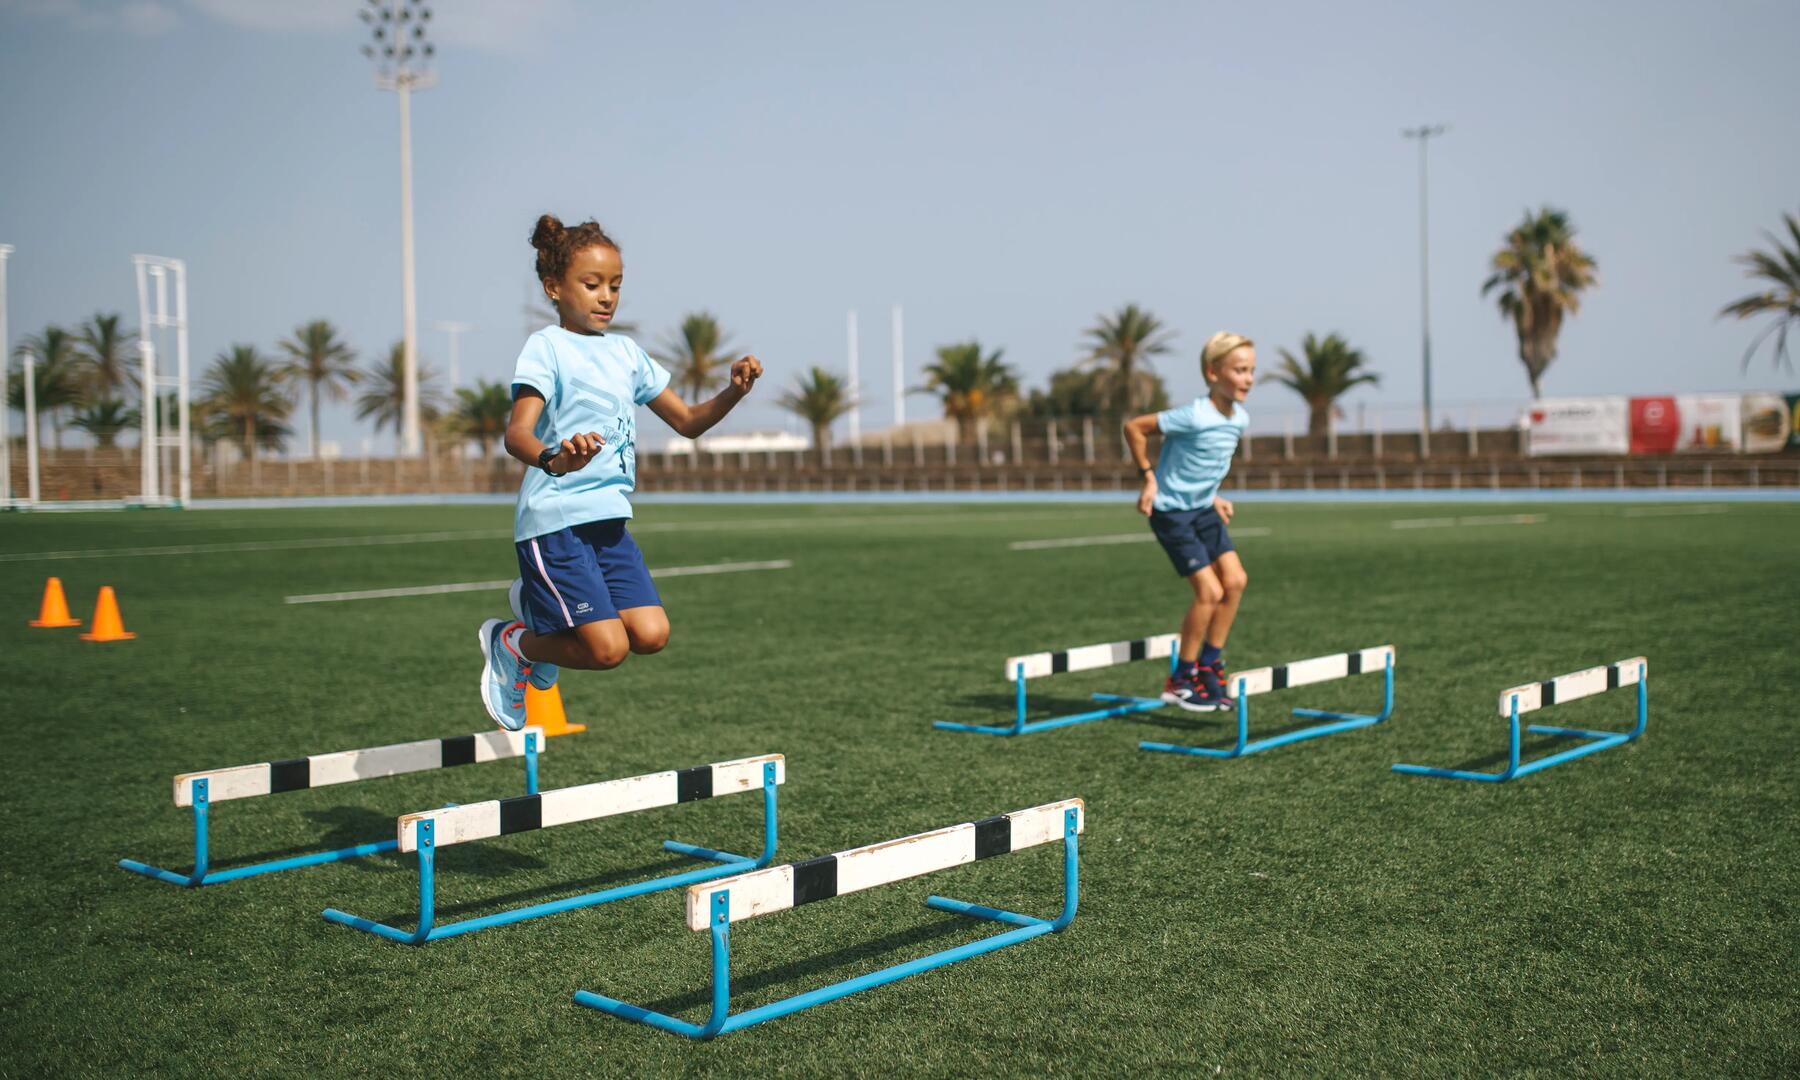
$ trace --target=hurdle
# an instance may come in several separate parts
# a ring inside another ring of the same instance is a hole
[[[397,841],[400,852],[417,852],[419,909],[415,929],[407,931],[329,907],[322,912],[324,919],[397,942],[413,945],[711,880],[769,865],[777,846],[776,789],[785,779],[784,755],[772,754],[601,782],[505,799],[403,815],[397,820]],[[754,858],[669,840],[661,845],[668,851],[723,864],[441,925],[435,923],[435,850],[447,846],[758,789],[763,793],[764,846],[760,855]]]
[[[1237,758],[1295,742],[1370,726],[1388,719],[1393,711],[1395,650],[1391,644],[1240,672],[1231,677],[1237,704],[1237,744],[1226,750],[1143,740],[1139,745],[1141,750],[1220,758]],[[1377,671],[1384,672],[1384,696],[1382,710],[1375,715],[1336,712],[1309,708],[1292,708],[1292,715],[1331,721],[1251,742],[1248,736],[1249,697]]]
[[[537,792],[538,758],[546,744],[541,727],[528,727],[516,732],[493,731],[175,775],[174,805],[193,808],[195,868],[186,876],[130,859],[120,859],[120,868],[175,885],[192,887],[381,853],[397,848],[394,840],[372,841],[343,848],[216,871],[209,869],[209,807],[213,803],[524,756],[527,794]]]
[[[1509,757],[1507,767],[1499,774],[1407,764],[1394,764],[1391,770],[1404,774],[1485,782],[1505,782],[1570,760],[1633,741],[1644,733],[1647,723],[1647,659],[1641,656],[1507,689],[1499,695],[1498,714],[1509,719]],[[1585,743],[1523,764],[1520,759],[1520,715],[1630,685],[1636,685],[1636,723],[1630,732],[1608,732],[1534,724],[1527,727],[1531,733],[1589,740]]]
[[[1003,677],[1015,684],[1016,713],[1012,724],[1004,726],[935,721],[932,726],[941,730],[1009,736],[1038,732],[1166,707],[1161,699],[1095,694],[1094,700],[1122,703],[1105,709],[1028,722],[1026,681],[1032,678],[1100,668],[1143,659],[1169,657],[1171,675],[1179,659],[1177,649],[1180,634],[1166,634],[1146,638],[1092,645],[1006,658]]]
[[[1085,825],[1083,802],[1076,798],[740,875],[688,889],[686,923],[692,931],[710,930],[712,965],[711,1015],[703,1026],[586,990],[576,991],[574,1002],[619,1017],[699,1040],[744,1028],[1066,928],[1076,915],[1078,896],[1078,837]],[[1064,905],[1056,918],[1048,919],[932,895],[923,902],[932,909],[993,921],[1013,928],[1001,933],[730,1015],[729,924],[1059,840],[1063,841]]]

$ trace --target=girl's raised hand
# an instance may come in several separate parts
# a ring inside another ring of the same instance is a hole
[[[752,355],[747,355],[732,363],[730,370],[730,383],[735,389],[747,394],[753,387],[756,381],[763,374],[763,368],[759,360]]]

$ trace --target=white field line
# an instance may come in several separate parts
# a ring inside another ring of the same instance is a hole
[[[513,578],[492,581],[453,583],[435,585],[287,596],[283,599],[285,604],[299,604],[333,602],[500,590],[510,588]],[[670,567],[650,570],[653,578],[706,575],[747,571],[789,569],[794,565],[790,559],[773,561],[725,563],[680,567]]]
[[[128,548],[72,550],[0,554],[0,562],[25,562],[145,556],[160,556],[337,548],[486,540],[512,536],[512,529],[406,534],[386,534],[304,539],[275,540]]]
[[[1411,529],[1474,526],[1519,525],[1533,525],[1547,521],[1547,515],[1535,514],[1515,514],[1511,515],[1488,515],[1392,520],[1390,524],[1392,529]]]
[[[173,556],[244,552],[279,551],[485,540],[513,537],[512,529],[408,534],[388,534],[108,549],[104,548],[10,553],[0,554],[0,563],[9,563],[151,556]],[[1082,507],[1050,512],[1006,514],[929,514],[822,518],[808,517],[633,524],[633,534],[821,528],[866,525],[906,525],[956,522],[973,524],[1038,520],[1068,520],[1071,511],[1079,513]],[[1116,508],[1096,505],[1090,509],[1112,513]]]
[[[1156,540],[1155,535],[1147,531],[1133,532],[1135,533],[1011,542],[1008,546],[1009,550],[1022,551],[1152,542]],[[1263,527],[1248,527],[1240,529],[1229,530],[1233,537],[1253,537],[1270,535],[1271,529]]]
[[[1683,516],[1696,515],[1724,514],[1728,512],[1728,508],[1721,506],[1667,506],[1663,507],[1644,507],[1628,508],[1623,511],[1623,516],[1631,517]]]

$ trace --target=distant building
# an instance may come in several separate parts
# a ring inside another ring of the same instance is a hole
[[[767,451],[803,451],[810,448],[810,440],[803,436],[785,432],[751,432],[709,436],[704,439],[704,449],[710,453],[762,452]],[[688,454],[694,451],[695,441],[677,437],[669,440],[663,447],[663,452],[671,454]]]

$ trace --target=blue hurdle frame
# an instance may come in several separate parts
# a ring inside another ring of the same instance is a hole
[[[209,870],[209,781],[203,777],[192,781],[191,792],[194,827],[194,869],[190,874],[182,875],[132,859],[120,859],[118,865],[123,869],[174,885],[186,887],[200,887],[255,876],[383,853],[398,848],[398,839],[362,843],[343,848],[215,871]],[[528,732],[525,737],[526,794],[536,794],[538,790],[538,745],[536,732]]]
[[[1372,726],[1391,718],[1394,705],[1394,655],[1390,651],[1384,664],[1384,697],[1381,711],[1373,715],[1294,707],[1290,712],[1295,716],[1322,719],[1330,722],[1250,742],[1248,735],[1248,696],[1243,691],[1242,680],[1238,682],[1237,707],[1237,737],[1235,745],[1229,748],[1209,748],[1155,741],[1140,741],[1140,750],[1225,759],[1239,758],[1291,743]]]
[[[704,1040],[837,1000],[846,996],[1067,928],[1076,916],[1079,887],[1079,810],[1072,807],[1064,813],[1064,898],[1062,912],[1052,920],[933,895],[923,902],[935,910],[993,921],[1013,928],[1001,933],[731,1015],[730,1011],[729,938],[729,889],[714,894],[710,925],[712,968],[711,1012],[706,1024],[698,1024],[585,990],[578,990],[573,997],[575,1003],[691,1039]]]
[[[1028,722],[1025,665],[1021,662],[1015,668],[1016,710],[1014,721],[1010,726],[969,724],[946,721],[933,721],[933,727],[942,730],[1005,736],[1015,736],[1077,725],[1113,717],[1150,711],[1166,707],[1167,703],[1157,699],[1098,693],[1091,695],[1093,700],[1124,703],[1109,708]],[[1174,674],[1179,664],[1179,649],[1172,648],[1170,654],[1170,676]]]
[[[554,914],[689,885],[765,867],[772,861],[777,847],[777,763],[771,760],[763,765],[764,846],[760,855],[754,858],[670,840],[663,841],[663,850],[721,863],[714,866],[441,925],[435,923],[435,844],[431,819],[418,822],[419,914],[415,930],[407,931],[329,907],[321,913],[326,920],[400,943],[415,945]]]
[[[1504,782],[1578,758],[1633,741],[1643,734],[1647,725],[1647,672],[1645,663],[1638,665],[1635,726],[1628,732],[1606,732],[1539,724],[1528,725],[1526,729],[1532,733],[1590,740],[1583,744],[1525,763],[1520,760],[1520,727],[1517,696],[1512,698],[1509,721],[1509,759],[1506,768],[1498,774],[1407,764],[1394,764],[1391,771],[1411,775],[1495,783]]]

